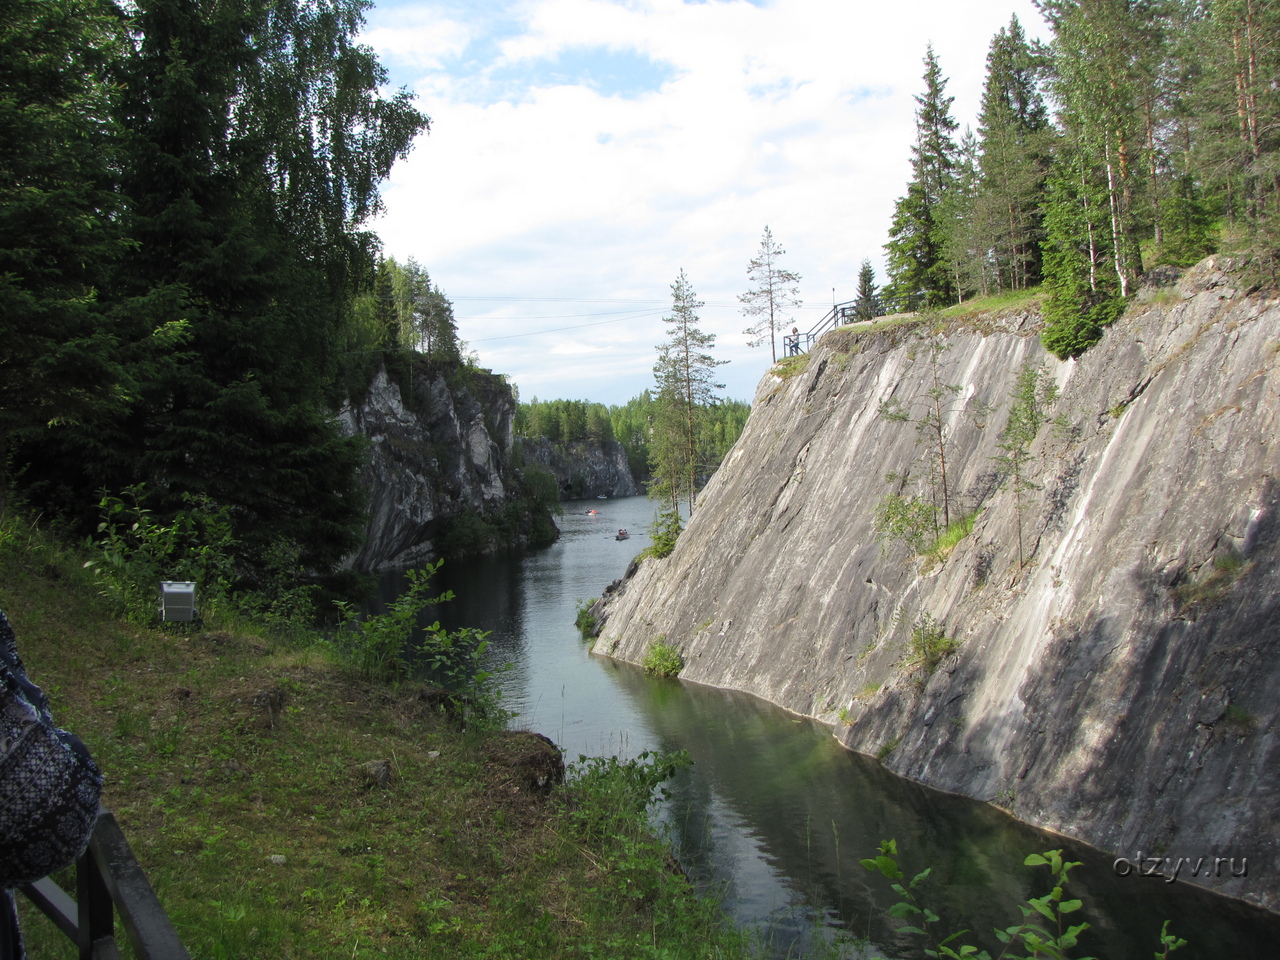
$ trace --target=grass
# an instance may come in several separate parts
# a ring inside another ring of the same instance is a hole
[[[972,531],[980,511],[975,512],[952,521],[938,536],[935,540],[921,551],[922,555],[930,562],[939,562],[945,559],[963,539],[969,535]]]
[[[81,566],[85,556],[11,520],[0,520],[0,604],[9,616],[32,677],[50,695],[57,721],[83,738],[106,773],[105,804],[113,810],[193,958],[397,958],[626,956],[735,957],[748,955],[741,936],[728,928],[715,902],[696,896],[631,798],[619,809],[616,793],[595,774],[557,785],[560,759],[547,740],[528,732],[461,730],[425,685],[415,682],[377,683],[335,663],[324,643],[285,642],[237,624],[215,623],[186,633],[154,630],[112,618]],[[32,957],[75,957],[75,949],[20,897]],[[374,786],[364,766],[389,760],[390,783]],[[635,779],[622,763],[617,778]]]
[[[1180,615],[1186,615],[1215,605],[1223,600],[1235,584],[1251,565],[1233,552],[1214,558],[1209,573],[1198,581],[1180,584],[1171,589],[1172,597],[1178,605]]]
[[[798,355],[783,357],[776,362],[771,372],[782,380],[787,381],[805,370],[809,360],[809,354],[798,354]]]
[[[908,652],[904,662],[909,668],[923,667],[925,677],[932,675],[942,660],[958,648],[959,642],[955,639],[946,635],[943,625],[927,613],[921,615],[913,626],[909,641]]]
[[[1016,310],[1026,310],[1038,306],[1045,297],[1041,286],[1028,289],[1006,291],[1002,293],[976,298],[938,310],[940,317],[951,319],[973,319],[983,314]]]

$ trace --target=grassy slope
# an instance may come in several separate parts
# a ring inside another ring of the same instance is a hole
[[[557,789],[545,797],[532,782],[547,766],[545,741],[527,734],[461,732],[424,699],[418,685],[382,686],[365,683],[333,664],[320,647],[288,644],[235,628],[166,633],[127,626],[109,615],[80,567],[82,557],[31,531],[0,520],[0,602],[12,621],[32,676],[50,694],[58,722],[85,739],[107,775],[105,803],[114,810],[193,957],[716,957],[745,955],[740,938],[727,930],[714,904],[697,898],[637,817],[614,809],[600,793]],[[75,956],[41,916],[23,911],[34,958]],[[368,784],[363,764],[389,759],[394,779],[385,789]]]

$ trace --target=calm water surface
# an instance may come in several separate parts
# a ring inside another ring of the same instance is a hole
[[[1084,861],[1072,874],[1072,893],[1086,901],[1081,915],[1094,926],[1082,936],[1080,953],[1118,960],[1153,956],[1162,921],[1191,942],[1176,959],[1280,956],[1280,918],[1189,886],[1153,878],[1115,878],[1108,856],[1018,824],[987,805],[931,791],[887,773],[879,764],[841,749],[824,726],[788,714],[752,697],[678,681],[651,679],[634,667],[591,655],[573,625],[577,600],[596,597],[646,545],[655,504],[644,498],[567,502],[557,545],[529,554],[446,564],[439,577],[457,598],[434,614],[451,627],[467,625],[489,630],[494,659],[515,665],[505,680],[509,708],[519,712],[513,725],[538,730],[559,743],[569,761],[581,754],[632,757],[645,750],[689,750],[696,764],[679,775],[659,816],[690,876],[720,894],[735,921],[762,931],[773,956],[806,957],[815,938],[844,934],[865,941],[846,950],[846,957],[919,957],[912,938],[899,939],[886,911],[896,898],[858,862],[874,854],[880,839],[896,838],[904,870],[933,867],[928,903],[954,930],[964,925],[983,932],[1019,920],[1016,904],[1047,892],[1047,870],[1022,866],[1026,854],[1065,846],[1071,859]],[[617,528],[628,527],[630,540],[616,541]],[[387,596],[393,595],[399,578],[387,579]]]

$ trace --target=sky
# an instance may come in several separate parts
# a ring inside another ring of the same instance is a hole
[[[905,192],[927,44],[935,48],[961,129],[976,122],[990,39],[1015,13],[1030,37],[1048,37],[1031,0],[706,0],[523,0],[376,0],[362,36],[388,70],[391,88],[411,89],[432,125],[383,186],[385,213],[372,223],[390,257],[416,260],[453,302],[460,336],[484,366],[510,377],[524,400],[566,398],[621,404],[652,385],[656,346],[667,338],[672,284],[682,269],[704,305],[699,311],[701,329],[715,335],[724,397],[749,401],[771,362],[769,347],[749,348],[740,296],[751,287],[746,271],[767,226],[785,253],[779,265],[800,275],[801,306],[786,325],[809,331],[837,301],[853,300],[859,263],[870,258],[883,284],[883,250],[896,198]]]

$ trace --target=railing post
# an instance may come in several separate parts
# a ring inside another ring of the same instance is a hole
[[[108,888],[91,851],[87,848],[77,861],[76,868],[78,915],[77,944],[80,960],[95,960],[95,945],[103,938],[114,941],[114,909]]]

